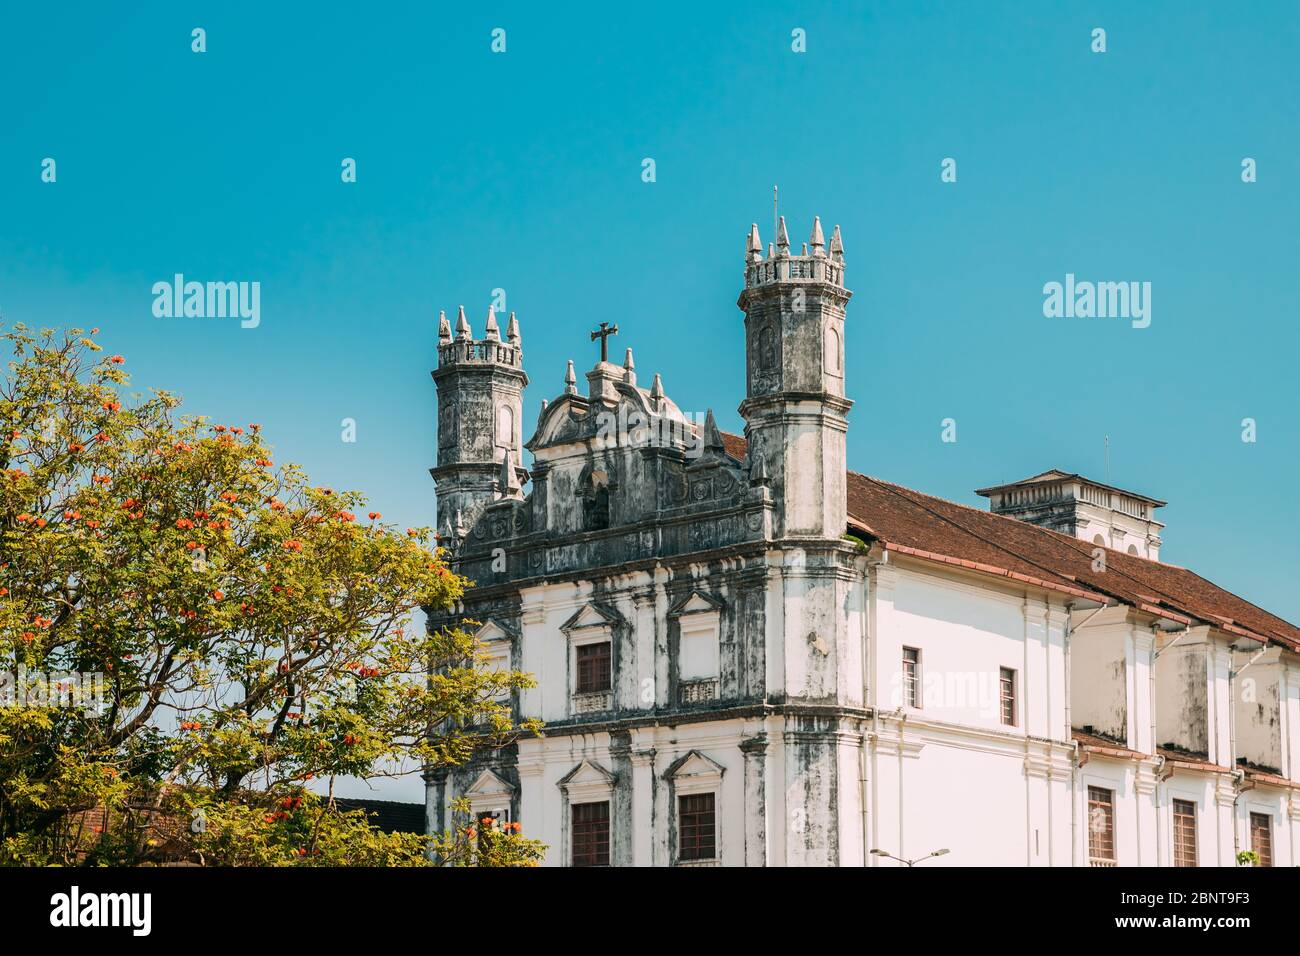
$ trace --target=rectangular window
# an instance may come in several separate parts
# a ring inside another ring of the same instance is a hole
[[[1196,804],[1192,801],[1176,799],[1173,802],[1173,824],[1174,866],[1179,867],[1197,867],[1196,827]]]
[[[1251,812],[1250,817],[1251,847],[1259,858],[1258,866],[1265,867],[1272,867],[1271,815],[1267,814]]]
[[[913,648],[903,647],[903,680],[904,702],[907,706],[914,708],[920,708],[921,704],[920,688],[920,650]]]
[[[1001,720],[1003,724],[1013,726],[1017,724],[1016,705],[1016,672],[1009,668],[1000,668],[1000,688]]]
[[[1090,860],[1107,861],[1115,861],[1114,822],[1114,792],[1108,789],[1089,786],[1088,791],[1088,816],[1089,854]]]
[[[680,795],[678,803],[679,860],[712,860],[716,858],[715,816],[715,794]]]
[[[576,679],[575,692],[580,694],[604,692],[611,688],[611,644],[606,642],[577,646],[576,651]]]
[[[572,813],[572,865],[576,867],[599,866],[609,866],[610,827],[609,802],[594,803],[574,804],[571,809]]]
[[[679,648],[679,674],[682,680],[708,679],[719,677],[719,624],[717,615],[692,615],[692,620],[683,619],[681,624]]]

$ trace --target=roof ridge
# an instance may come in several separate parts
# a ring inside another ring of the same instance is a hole
[[[892,483],[862,475],[862,477],[923,497],[927,497],[979,515],[983,518],[994,518],[1015,523],[1016,530],[1033,529],[1032,533],[1054,536],[1081,555],[1091,555],[1091,549],[1099,545],[1086,543],[1078,538],[1013,517],[979,509]],[[1117,566],[1107,565],[1107,573],[1116,573],[1135,588],[1134,593],[1139,597],[1145,596],[1142,589],[1155,592],[1152,596],[1169,606],[1187,610],[1183,601],[1159,587],[1138,579]],[[1038,561],[1000,542],[988,541],[990,545],[1036,567],[1043,568],[1058,577],[1066,577],[1058,571],[1053,571]],[[1086,583],[1088,587],[1127,602],[1124,596],[1105,586],[1089,579]],[[1160,566],[1160,562],[1125,553],[1105,545],[1101,545],[1105,550],[1127,559],[1137,557],[1141,560],[1147,560],[1154,566]],[[987,541],[983,536],[955,521],[944,519],[966,532]],[[1070,575],[1069,579],[1081,584],[1086,582]],[[1218,588],[1214,583],[1202,578],[1206,583]],[[1192,612],[1197,618],[1202,615]]]
[[[1046,573],[1055,578],[1074,581],[1075,584],[1081,583],[1077,579],[1068,577],[1053,569],[998,542],[990,540],[949,517],[927,507],[926,511],[943,521],[958,528],[963,532],[985,542],[997,550],[1010,555]],[[897,484],[876,479],[859,474],[859,476],[883,486],[897,494],[901,491],[905,491],[925,497],[929,497],[966,510],[974,512],[983,516],[992,514],[934,496],[929,496]],[[1026,523],[1017,521],[1017,525],[1026,525]],[[1005,516],[991,515],[998,518]],[[1014,521],[1018,519],[1007,519]],[[1048,529],[1037,529],[1041,531]]]

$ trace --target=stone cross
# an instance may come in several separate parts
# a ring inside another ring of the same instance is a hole
[[[617,325],[611,326],[606,322],[601,321],[599,329],[591,332],[591,340],[594,341],[599,337],[601,345],[601,353],[600,360],[603,364],[608,361],[607,344],[608,337],[612,335],[617,334],[619,330]]]

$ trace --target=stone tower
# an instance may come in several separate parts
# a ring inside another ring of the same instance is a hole
[[[501,336],[494,311],[489,307],[483,339],[475,341],[462,305],[459,310],[454,334],[444,312],[439,317],[438,368],[431,373],[437,388],[438,422],[437,466],[429,470],[436,483],[438,531],[446,544],[452,544],[472,527],[484,507],[498,496],[516,494],[528,473],[520,466],[522,398],[528,379],[524,371],[518,322],[511,312],[504,341]]]
[[[852,293],[844,287],[844,259],[839,227],[835,227],[827,248],[819,219],[814,220],[811,236],[800,254],[792,256],[785,221],[781,217],[775,244],[763,258],[757,225],[752,226],[746,247],[745,283],[737,304],[746,314],[747,392],[739,410],[744,418],[751,459],[759,459],[769,479],[776,505],[776,537],[840,538],[846,529],[845,442],[850,401],[844,397],[844,326],[846,305]],[[824,494],[809,494],[810,489],[825,489]]]

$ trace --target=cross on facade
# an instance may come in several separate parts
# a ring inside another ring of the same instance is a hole
[[[619,330],[617,325],[611,326],[606,322],[601,321],[599,329],[591,332],[591,340],[594,341],[599,337],[601,345],[601,353],[600,360],[603,364],[608,361],[607,344],[608,337],[612,335],[617,334]]]

